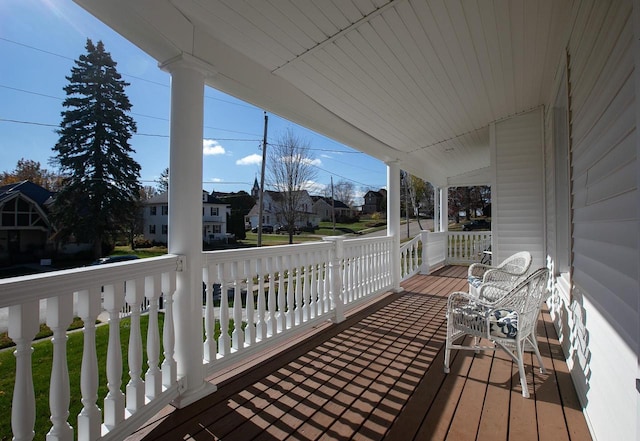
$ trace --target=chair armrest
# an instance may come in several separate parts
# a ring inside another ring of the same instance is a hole
[[[452,310],[459,306],[468,305],[474,305],[480,308],[490,308],[492,303],[479,299],[472,294],[465,292],[459,291],[449,294],[447,305],[448,310]]]

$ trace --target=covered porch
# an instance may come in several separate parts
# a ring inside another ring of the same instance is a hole
[[[451,374],[443,374],[443,350],[446,331],[445,313],[447,295],[453,291],[466,289],[466,266],[447,266],[429,275],[415,275],[402,283],[403,292],[385,294],[382,298],[348,314],[345,321],[337,325],[321,324],[303,338],[290,341],[239,366],[235,366],[208,379],[219,386],[216,393],[182,409],[167,407],[132,436],[128,440],[212,439],[237,440],[333,439],[396,440],[490,439],[494,440],[521,439],[587,440],[591,438],[553,326],[546,307],[539,321],[539,343],[547,373],[542,374],[531,366],[535,357],[528,356],[527,374],[532,394],[529,400],[521,397],[517,368],[507,356],[500,352],[476,355],[472,352],[454,352]]]

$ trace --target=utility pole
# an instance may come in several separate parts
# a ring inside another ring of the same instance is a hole
[[[264,113],[264,130],[262,150],[261,177],[260,183],[259,202],[259,211],[257,233],[257,245],[259,248],[262,244],[262,236],[263,214],[263,198],[264,190],[265,170],[266,162],[267,140],[267,131],[268,117],[265,110]]]

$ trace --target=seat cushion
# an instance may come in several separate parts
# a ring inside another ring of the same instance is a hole
[[[518,315],[516,311],[505,309],[493,310],[489,318],[490,334],[491,335],[498,338],[508,338],[513,339],[517,336],[518,322]]]
[[[482,279],[477,277],[471,276],[469,276],[468,279],[469,284],[474,287],[477,288],[479,288],[482,283]]]

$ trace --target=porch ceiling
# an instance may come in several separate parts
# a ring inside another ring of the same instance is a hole
[[[337,3],[324,0],[120,0],[105,2],[75,0],[81,5],[162,63],[184,54],[192,56],[208,70],[207,84],[385,161],[399,160],[401,168],[442,186],[459,175],[484,176],[479,171],[490,166],[489,124],[544,104],[549,96],[556,65],[561,59],[571,0],[508,1],[378,0],[341,0]]]

